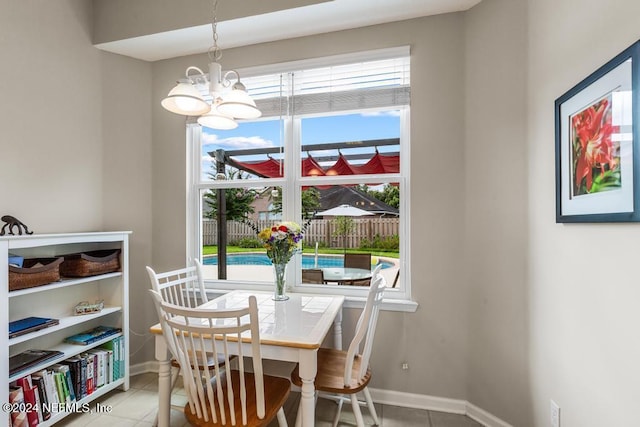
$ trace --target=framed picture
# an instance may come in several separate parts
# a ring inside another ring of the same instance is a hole
[[[640,147],[638,110],[640,53],[640,40],[586,78],[555,101],[556,209],[556,222],[627,222],[640,221]]]

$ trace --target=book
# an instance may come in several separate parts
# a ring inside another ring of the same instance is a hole
[[[109,349],[104,349],[107,353],[107,361],[106,372],[107,374],[106,383],[110,383],[114,381],[113,371],[114,371],[113,367],[114,363],[113,351]]]
[[[18,379],[10,384],[21,388],[23,393],[23,398],[26,405],[25,410],[29,426],[34,427],[40,422],[42,421],[42,417],[39,411],[38,402],[36,398],[38,389],[34,388],[31,375],[26,376]]]
[[[94,355],[86,354],[88,353],[83,353],[82,357],[86,360],[86,386],[87,396],[94,392]]]
[[[40,409],[42,416],[42,420],[44,421],[49,419],[51,415],[50,411],[51,405],[48,398],[47,393],[47,387],[44,375],[40,371],[31,375],[32,382],[35,388],[37,386],[39,400],[40,404]]]
[[[44,370],[40,372],[45,380],[45,384],[47,397],[49,401],[53,406],[52,408],[54,412],[58,412],[58,405],[60,402],[55,382],[52,371],[48,370]]]
[[[82,345],[88,345],[112,335],[120,333],[122,329],[105,326],[99,326],[94,329],[70,336],[65,339],[65,342],[73,344]]]
[[[69,366],[64,364],[57,364],[52,366],[53,372],[58,372],[62,374],[63,386],[65,397],[67,402],[71,402],[76,401],[76,398]]]
[[[9,358],[9,375],[12,376],[20,372],[28,369],[38,364],[54,358],[62,356],[64,353],[53,350],[27,350]]]
[[[53,372],[53,377],[56,385],[56,389],[58,397],[58,401],[61,403],[70,403],[70,398],[68,401],[68,393],[65,394],[65,386],[66,381],[64,378],[64,374],[60,372]]]
[[[37,394],[37,388],[31,387],[23,387],[24,400],[27,405],[27,417],[28,423],[30,427],[36,427],[41,421],[41,415],[39,415],[38,406],[36,398]]]
[[[9,323],[9,339],[16,337],[52,326],[59,324],[59,319],[36,317],[29,317],[21,319]]]
[[[107,379],[106,370],[106,361],[107,353],[105,349],[96,348],[88,351],[88,353],[95,355],[94,364],[94,369],[95,387],[97,388],[101,387],[106,384],[106,377]]]
[[[75,396],[78,401],[83,397],[82,392],[82,376],[81,372],[82,366],[82,361],[80,357],[76,356],[65,360],[60,363],[68,366],[71,377],[72,388],[75,392]]]
[[[102,348],[104,348],[108,351],[112,352],[113,356],[112,371],[112,380],[114,381],[121,378],[120,371],[120,349],[119,351],[121,337],[117,337],[112,340],[102,345]]]
[[[24,398],[22,387],[18,386],[10,386],[9,391],[9,403],[13,405],[12,407],[20,408],[25,403]],[[29,426],[26,412],[22,411],[15,411],[11,413],[11,419],[13,427],[27,427]]]

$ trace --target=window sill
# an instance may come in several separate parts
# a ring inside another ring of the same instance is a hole
[[[381,310],[386,311],[403,312],[412,313],[416,311],[418,307],[418,303],[412,300],[387,298],[382,301],[380,308]],[[354,296],[345,296],[345,301],[343,305],[344,308],[356,308],[363,309],[367,298]],[[207,294],[210,300],[224,294],[233,290],[234,289],[215,289],[207,288]],[[248,287],[244,290],[251,289],[263,291],[267,289],[263,287],[256,288]],[[320,292],[318,295],[322,295]]]
[[[414,301],[401,299],[384,299],[380,305],[380,309],[384,311],[391,311],[412,313],[416,311],[418,307],[418,303]],[[343,305],[344,308],[364,308],[366,298],[363,298],[347,296]]]

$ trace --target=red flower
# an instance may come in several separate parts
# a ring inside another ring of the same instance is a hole
[[[576,194],[579,190],[582,180],[586,177],[586,191],[590,192],[593,182],[593,169],[599,169],[602,175],[605,171],[605,166],[612,170],[618,165],[614,155],[611,137],[613,130],[609,99],[604,99],[572,117],[572,126],[575,133],[573,150],[577,158],[575,169],[575,182]],[[575,144],[576,139],[579,144]]]
[[[288,233],[288,228],[284,225],[280,225],[278,229],[278,230],[286,233],[287,231]]]

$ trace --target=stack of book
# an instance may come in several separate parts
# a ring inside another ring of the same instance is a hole
[[[12,412],[11,417],[13,427],[34,426],[48,419],[57,412],[62,411],[74,402],[78,402],[102,387],[124,377],[125,372],[124,363],[125,356],[124,337],[119,336],[99,346],[50,366],[45,369],[23,377],[10,384],[9,403],[24,403],[24,405],[14,405],[27,411]]]
[[[73,344],[82,345],[88,345],[101,340],[112,335],[115,335],[121,332],[121,329],[107,326],[99,326],[95,328],[66,338],[65,342]]]

